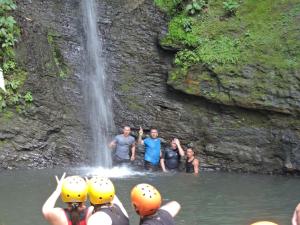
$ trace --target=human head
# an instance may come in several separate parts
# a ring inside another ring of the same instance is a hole
[[[113,183],[108,178],[97,176],[93,177],[88,181],[88,191],[89,197],[91,204],[96,205],[108,204],[111,203],[115,195],[115,189]]]
[[[172,138],[170,142],[171,148],[173,149],[177,149],[177,145],[175,141],[175,138]]]
[[[150,137],[154,139],[158,137],[158,130],[155,128],[151,128],[150,131]]]
[[[125,136],[129,136],[131,131],[131,128],[128,126],[124,126],[123,129],[123,135]]]
[[[162,201],[161,196],[158,190],[153,186],[149,184],[143,183],[135,186],[131,191],[131,198],[132,204],[136,212],[142,217],[148,216],[153,214],[160,208],[161,202]]]
[[[189,158],[193,157],[195,153],[193,148],[192,147],[188,147],[186,151],[187,157]]]
[[[66,178],[65,178],[62,185],[61,198],[63,202],[68,203],[80,203],[85,202],[87,198],[87,194],[88,190],[87,185],[84,179],[78,176],[70,176]]]
[[[260,222],[256,222],[250,225],[279,225],[277,224],[272,222],[266,221],[258,221]]]

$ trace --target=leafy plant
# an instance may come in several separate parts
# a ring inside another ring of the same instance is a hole
[[[12,103],[16,105],[17,104],[18,104],[21,98],[21,95],[17,94],[15,96],[14,94],[11,98]]]
[[[27,92],[24,96],[25,103],[26,102],[30,103],[33,102],[33,98],[31,92]]]
[[[200,13],[203,9],[207,7],[207,3],[203,0],[191,0],[193,1],[186,6],[186,11],[187,11],[189,15],[194,15]]]
[[[3,14],[9,11],[16,9],[16,4],[11,0],[0,0],[0,14]]]
[[[194,64],[199,62],[200,60],[196,52],[189,50],[184,50],[182,51],[181,51],[176,54],[175,61],[174,61],[176,65],[185,68],[187,68]]]
[[[169,14],[174,14],[178,11],[180,10],[180,6],[183,1],[184,0],[154,0],[155,4],[161,9]]]
[[[228,0],[225,2],[223,2],[223,7],[225,10],[227,15],[232,16],[230,15],[235,15],[237,10],[239,7],[240,6],[239,3],[233,0]]]
[[[192,24],[190,20],[185,20],[183,23],[183,28],[185,32],[191,32],[192,30]]]
[[[4,73],[8,73],[9,71],[13,71],[16,67],[16,63],[14,61],[10,60],[9,60],[5,62],[4,61],[3,68]]]
[[[18,80],[13,80],[8,83],[8,84],[10,88],[14,91],[18,89],[20,85],[20,81]]]
[[[180,67],[184,68],[188,68],[193,65],[198,63],[202,63],[207,65],[213,68],[216,64],[220,65],[227,64],[235,64],[238,60],[240,56],[240,44],[238,40],[235,40],[228,37],[222,36],[215,40],[203,39],[198,47],[194,51],[188,50],[183,50],[177,53],[175,59],[175,64]]]
[[[27,92],[24,98],[20,93],[20,89],[24,83],[27,73],[23,70],[19,68],[15,60],[15,54],[14,47],[20,35],[20,30],[15,19],[10,15],[12,15],[11,11],[16,9],[16,3],[12,0],[0,0],[0,66],[3,70],[6,80],[6,93],[0,91],[0,113],[7,107],[11,106],[15,106],[21,108],[25,106],[26,102],[32,102],[33,99],[30,92]]]

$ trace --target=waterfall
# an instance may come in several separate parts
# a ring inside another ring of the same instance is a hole
[[[85,102],[86,110],[88,114],[88,119],[92,137],[92,142],[89,147],[89,156],[94,166],[111,167],[112,163],[110,149],[108,149],[107,145],[109,141],[109,135],[113,129],[114,125],[113,124],[112,113],[110,101],[110,96],[106,88],[106,84],[105,63],[102,50],[102,40],[97,28],[97,18],[95,0],[82,0],[83,18],[83,22],[85,33],[85,48],[86,52],[85,59],[84,82]]]

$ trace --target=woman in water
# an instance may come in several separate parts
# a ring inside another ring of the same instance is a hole
[[[45,219],[52,225],[87,225],[87,220],[91,214],[92,210],[92,206],[89,210],[84,203],[87,198],[87,185],[84,179],[78,176],[72,176],[65,178],[65,172],[60,180],[56,177],[57,182],[57,186],[55,190],[48,199],[47,199],[42,208],[42,212]],[[62,200],[62,201],[66,203],[68,207],[64,208],[55,207],[56,202],[60,195]]]
[[[195,153],[193,148],[191,147],[189,147],[186,152],[186,162],[185,167],[186,165],[186,173],[192,173],[196,175],[199,173],[199,160],[195,157]]]

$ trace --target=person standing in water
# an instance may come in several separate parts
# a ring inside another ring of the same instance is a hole
[[[161,155],[161,142],[159,138],[158,137],[158,130],[155,128],[151,128],[150,131],[150,138],[144,138],[146,139],[142,140],[143,133],[143,129],[141,127],[139,131],[138,144],[141,144],[145,146],[144,165],[144,166],[146,170],[155,171],[158,169]]]
[[[292,225],[300,225],[300,202],[296,207],[293,214],[292,221]]]
[[[174,218],[177,214],[181,208],[179,203],[175,201],[172,201],[160,207],[162,199],[160,194],[158,190],[154,187],[152,185],[143,183],[144,184],[139,184],[134,187],[131,192],[131,199],[132,205],[137,213],[140,217],[140,225],[175,225]]]
[[[92,177],[88,182],[88,189],[89,197],[91,204],[94,208],[93,212],[88,221],[87,225],[129,225],[128,215],[123,205],[118,198],[115,193],[115,189],[113,184],[108,178],[100,177]]]
[[[193,148],[192,147],[188,147],[190,148],[187,148],[186,155],[186,161],[185,165],[186,169],[186,173],[191,173],[198,174],[199,172],[199,161],[196,157],[195,159],[195,153]]]
[[[93,208],[87,208],[84,203],[87,198],[87,185],[84,179],[78,176],[72,176],[65,178],[65,172],[60,180],[56,176],[57,185],[56,189],[46,201],[42,208],[42,213],[45,219],[52,225],[87,225],[87,220],[91,214]],[[55,207],[56,202],[59,196],[61,196],[62,201],[66,203],[68,207],[64,208]]]
[[[112,148],[116,148],[116,151],[113,157],[113,161],[117,164],[124,163],[128,163],[135,160],[135,152],[136,148],[135,143],[135,138],[129,134],[131,133],[131,128],[128,126],[124,126],[123,129],[123,133],[116,136],[115,137],[113,141],[109,144],[109,148],[114,149]],[[131,151],[131,157],[129,154],[130,149]]]
[[[173,138],[170,143],[170,147],[167,147],[164,152],[163,155],[163,156],[160,160],[161,167],[164,172],[166,172],[169,170],[178,170],[179,168],[181,156],[182,158],[184,155],[184,151],[181,146],[180,143],[180,142],[177,138]]]

